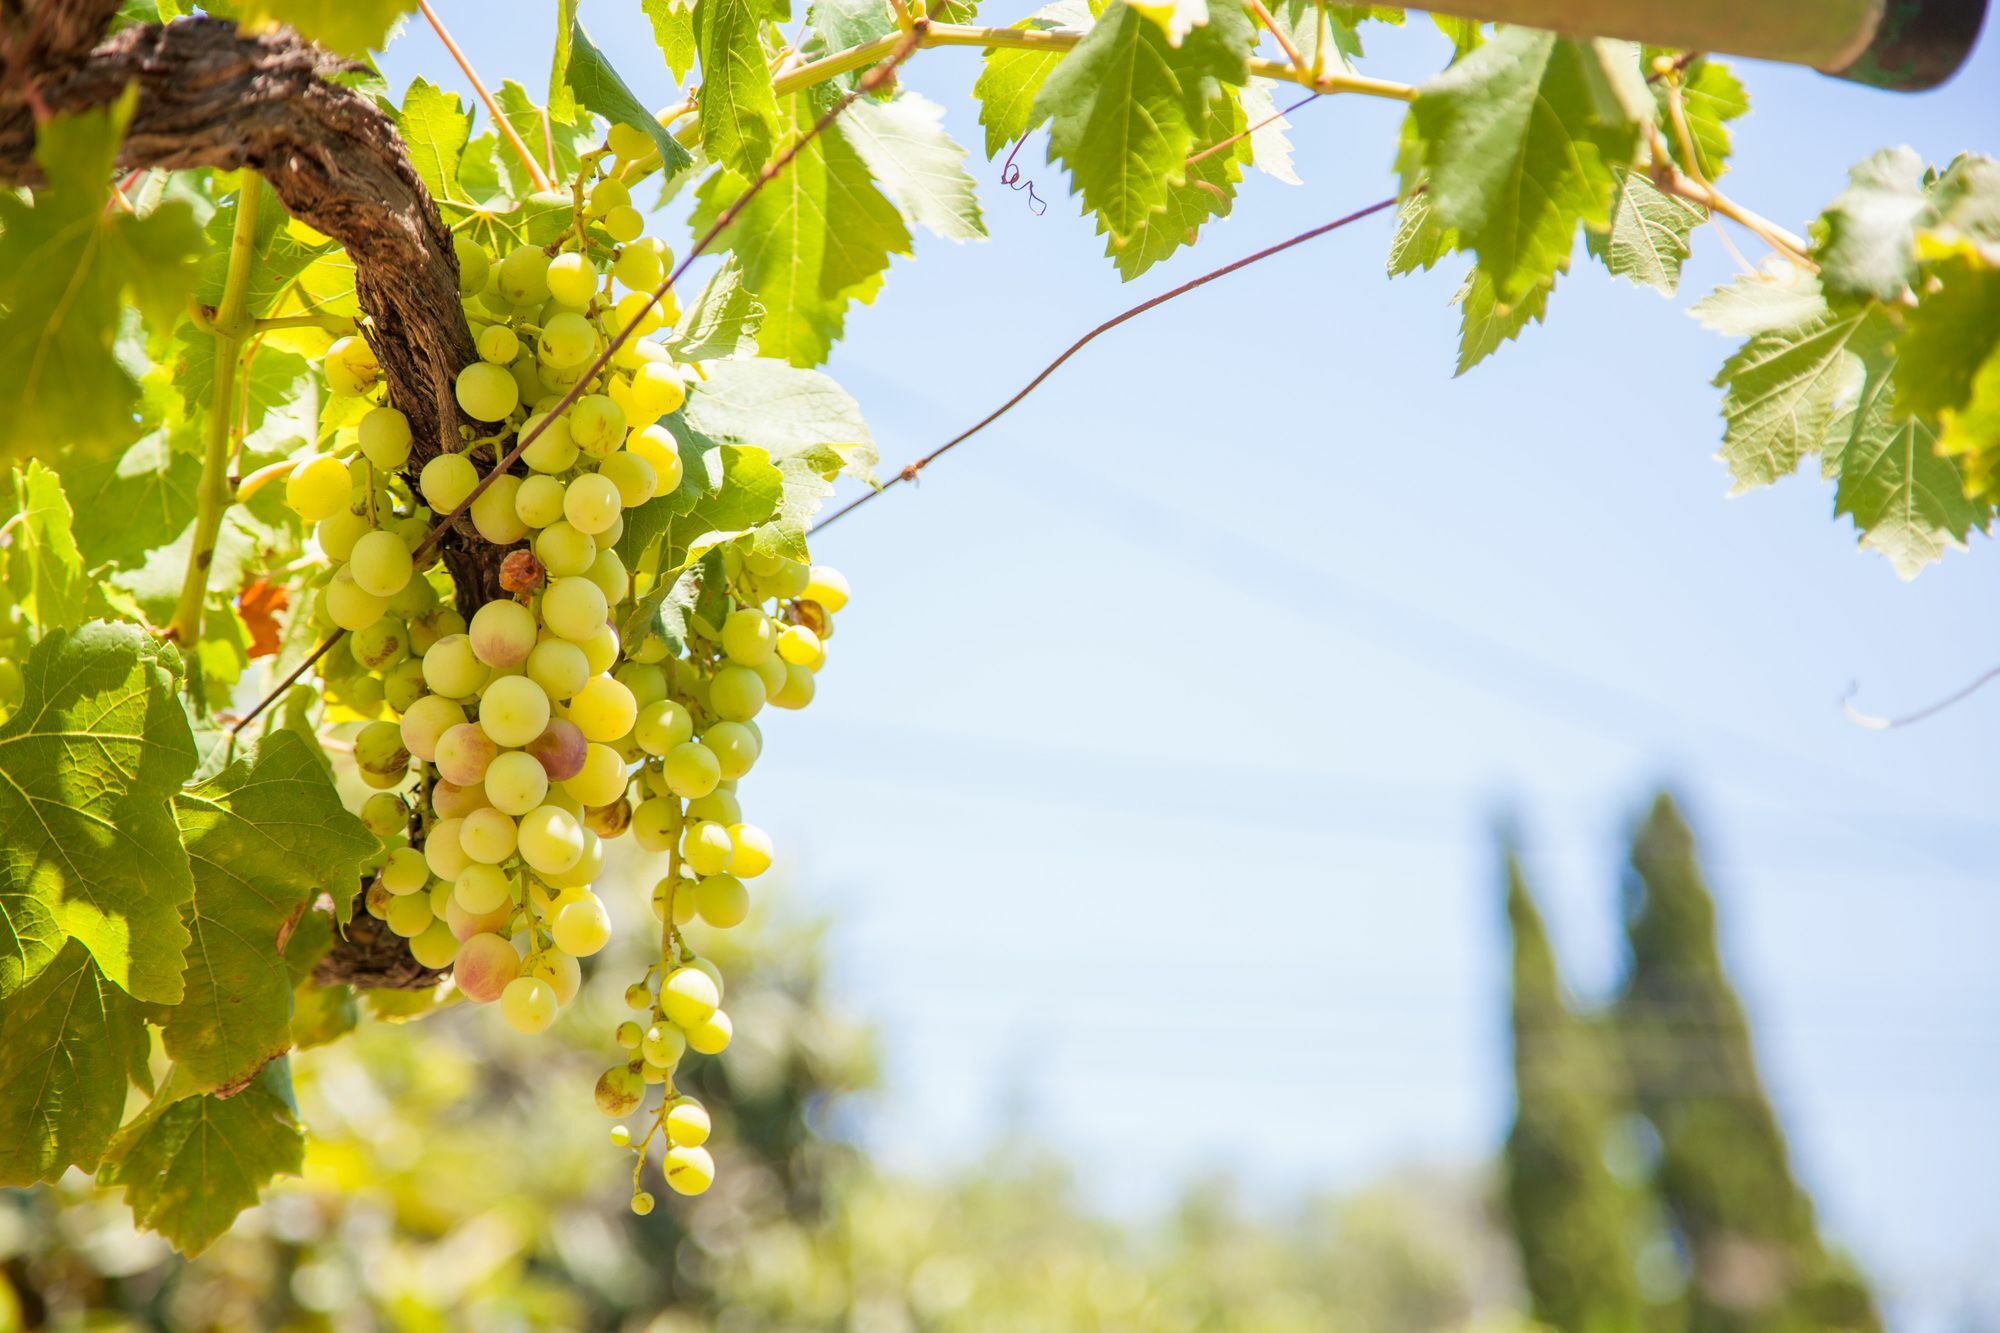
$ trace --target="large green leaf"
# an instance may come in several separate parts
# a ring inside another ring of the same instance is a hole
[[[1819,237],[1815,252],[1825,289],[1831,293],[1895,301],[1916,282],[1921,235],[1934,230],[1985,241],[2000,242],[2000,163],[1975,155],[1960,156],[1943,175],[1931,175],[1916,152],[1906,147],[1881,150],[1850,170],[1850,184],[1826,210],[1815,230]]]
[[[703,0],[695,6],[695,33],[702,77],[700,126],[702,147],[708,158],[752,179],[770,157],[777,139],[779,113],[760,36],[762,7],[757,0]]]
[[[1131,280],[1184,245],[1193,245],[1200,227],[1211,219],[1229,215],[1236,191],[1255,147],[1246,135],[1218,151],[1207,151],[1242,133],[1246,116],[1233,88],[1224,87],[1220,95],[1210,99],[1195,136],[1200,148],[1185,169],[1185,180],[1169,186],[1164,209],[1147,217],[1124,247],[1112,249],[1112,257],[1123,278]]]
[[[1455,231],[1464,247],[1474,250],[1500,301],[1516,305],[1532,290],[1567,270],[1579,222],[1596,230],[1608,229],[1617,186],[1613,168],[1630,162],[1640,140],[1639,128],[1616,93],[1623,75],[1636,76],[1636,51],[1613,44],[1576,42],[1526,28],[1507,28],[1423,86],[1410,114],[1414,143],[1405,163],[1405,186],[1413,189],[1421,175],[1439,223]]]
[[[1681,71],[1679,89],[1684,115],[1696,155],[1694,161],[1687,161],[1674,134],[1666,137],[1682,168],[1714,182],[1726,171],[1733,144],[1728,122],[1745,114],[1749,108],[1748,97],[1741,84],[1727,66],[1710,58],[1698,58]],[[1663,78],[1653,85],[1662,125],[1668,122],[1667,102],[1670,84]]]
[[[616,550],[629,568],[639,567],[646,552],[653,546],[675,517],[688,514],[695,506],[714,495],[724,483],[720,444],[689,424],[685,411],[663,418],[661,424],[674,438],[683,467],[681,483],[673,492],[655,498],[627,512]]]
[[[1030,122],[1050,121],[1050,155],[1068,168],[1073,186],[1107,238],[1107,253],[1115,253],[1132,243],[1155,215],[1167,209],[1173,189],[1187,181],[1186,157],[1199,148],[1197,133],[1209,120],[1210,104],[1229,85],[1241,85],[1256,29],[1237,0],[1214,0],[1206,23],[1190,32],[1178,47],[1171,45],[1165,32],[1122,0],[1114,0],[1087,35],[1048,75],[1034,101]]]
[[[1710,328],[1747,337],[1743,345],[1728,358],[1714,382],[1723,389],[1724,441],[1720,456],[1731,468],[1735,494],[1793,473],[1802,458],[1827,446],[1831,428],[1847,414],[1863,380],[1863,366],[1852,344],[1870,317],[1868,310],[1836,310],[1827,304],[1816,281],[1806,276],[1785,280],[1743,276],[1696,305],[1691,312]]]
[[[269,20],[290,25],[315,43],[349,56],[364,57],[386,45],[390,35],[402,17],[417,8],[415,0],[244,0],[239,9],[245,21]],[[204,4],[203,8],[213,11],[217,6]]]
[[[707,378],[691,395],[685,412],[690,425],[716,441],[759,446],[778,458],[819,448],[831,449],[851,474],[866,480],[878,458],[876,447],[856,401],[829,376],[766,358],[716,361],[706,366]]]
[[[742,263],[745,282],[767,311],[758,337],[761,352],[805,367],[823,361],[844,329],[846,310],[853,301],[870,302],[878,291],[892,254],[909,255],[912,240],[896,209],[876,185],[864,161],[836,124],[801,147],[789,166],[752,199],[722,239]],[[693,226],[706,227],[750,187],[747,180],[731,171],[713,173],[699,188]],[[788,139],[802,135],[816,120],[816,102],[804,92],[786,100]]]
[[[98,1180],[104,1186],[123,1186],[136,1224],[159,1232],[184,1254],[197,1254],[230,1228],[238,1214],[256,1203],[262,1190],[279,1174],[297,1174],[302,1167],[304,1139],[297,1117],[287,1062],[279,1059],[266,1066],[250,1085],[234,1096],[188,1095],[171,1074],[154,1103],[119,1134]]]
[[[696,61],[697,49],[694,28],[694,0],[643,0],[643,9],[651,24],[656,42],[668,67],[678,82],[685,82]]]
[[[190,935],[183,1001],[166,1015],[165,1046],[195,1090],[234,1090],[289,1047],[292,984],[281,948],[300,915],[320,893],[339,903],[354,896],[363,862],[376,850],[376,840],[342,804],[329,774],[306,740],[280,729],[213,777],[183,792],[175,803],[196,889],[185,916]]]
[[[744,280],[741,261],[732,254],[710,278],[694,301],[685,307],[672,333],[665,340],[677,360],[684,362],[703,361],[725,357],[754,355],[765,311]]]
[[[125,566],[182,532],[194,518],[200,465],[196,459],[173,448],[164,429],[147,434],[117,457],[79,462],[65,476],[65,487],[75,504],[74,534],[87,563]]]
[[[58,476],[33,460],[24,471],[17,468],[13,475],[14,503],[11,541],[6,550],[7,583],[13,596],[39,631],[75,627],[87,617],[92,591],[73,532],[71,509]]]
[[[997,47],[988,51],[972,92],[980,105],[979,118],[985,129],[986,156],[997,159],[1003,149],[1026,134],[1044,118],[1035,111],[1035,100],[1048,76],[1065,54],[1062,50],[1026,50]],[[1017,29],[1042,31],[1061,28],[1081,28],[1091,24],[1091,11],[1085,0],[1060,0],[1011,25]]]
[[[615,123],[639,130],[650,137],[659,152],[665,173],[670,177],[692,166],[692,157],[635,96],[579,22],[572,18],[568,57],[562,79],[580,106]]]
[[[1545,317],[1547,302],[1553,290],[1554,278],[1532,289],[1524,299],[1508,304],[1498,302],[1490,276],[1482,268],[1474,267],[1454,299],[1461,309],[1461,337],[1455,375],[1462,375],[1497,350],[1504,342],[1516,339],[1529,323],[1540,323]]]
[[[1976,504],[1966,498],[1964,480],[1955,462],[1939,453],[1935,428],[1923,419],[1898,412],[1893,405],[1894,358],[1878,354],[1867,356],[1868,372],[1853,417],[1853,431],[1839,452],[1835,513],[1850,516],[1861,533],[1861,544],[1886,556],[1902,578],[1910,579],[1953,547],[1963,548],[1970,531],[1991,517],[1992,506]]]
[[[985,238],[986,233],[973,181],[964,168],[965,151],[944,132],[942,107],[917,94],[905,91],[887,101],[860,99],[847,108],[842,123],[843,134],[906,221],[922,225],[939,236],[958,242]]]
[[[56,1180],[71,1164],[93,1169],[116,1131],[124,1111],[128,1082],[145,1083],[148,1041],[137,1003],[106,979],[83,944],[70,939],[47,968],[0,1006],[0,1186],[16,1187]]]
[[[124,311],[135,304],[155,327],[166,328],[179,318],[196,276],[191,260],[201,249],[202,235],[187,204],[170,198],[144,218],[109,206],[111,173],[134,100],[129,94],[113,106],[49,120],[37,128],[35,157],[48,183],[32,195],[0,190],[0,404],[0,453],[17,456],[48,451],[59,441],[70,451],[97,452],[133,439],[138,385],[114,352]]]
[[[44,637],[23,662],[24,694],[19,707],[0,730],[0,998],[12,995],[48,966],[71,937],[82,943],[108,978],[139,999],[170,1004],[181,1000],[183,955],[190,938],[179,917],[194,888],[172,810],[172,798],[195,768],[197,751],[177,690],[178,662],[174,652],[135,626],[96,622]]]
[[[441,204],[464,201],[459,182],[461,164],[470,136],[472,115],[462,105],[457,94],[446,92],[420,77],[410,85],[397,116],[398,127],[415,168],[433,199]]]
[[[1691,231],[1707,219],[1706,209],[1662,192],[1644,172],[1618,167],[1619,190],[1608,234],[1585,233],[1589,248],[1611,273],[1670,297],[1677,291],[1682,265],[1690,252]]]
[[[897,30],[895,15],[887,0],[814,0],[808,9],[807,22],[816,39],[820,54],[839,51],[885,37]],[[852,88],[860,77],[860,71],[852,71],[836,77],[836,87]]]

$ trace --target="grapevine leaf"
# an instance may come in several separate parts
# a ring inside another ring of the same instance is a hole
[[[762,358],[716,361],[705,366],[709,378],[692,393],[685,413],[691,426],[720,442],[761,445],[776,458],[824,447],[837,454],[846,472],[867,481],[878,458],[876,447],[856,401],[825,374]]]
[[[700,126],[702,147],[708,158],[747,178],[753,178],[771,156],[778,132],[779,110],[773,93],[768,64],[759,33],[761,7],[756,0],[703,0],[695,6],[695,32],[702,78]]]
[[[164,430],[147,434],[115,458],[87,461],[73,468],[66,478],[66,488],[74,498],[76,540],[88,562],[122,567],[141,557],[148,550],[171,540],[194,519],[200,466],[196,459],[173,449]]]
[[[505,81],[496,99],[504,118],[553,180],[567,180],[576,176],[589,135],[588,125],[579,123],[574,115],[566,119],[556,117],[537,103],[524,86],[513,80]],[[515,154],[510,150],[500,153],[500,163],[513,196],[527,201],[536,188]],[[556,212],[565,227],[571,219],[571,198],[562,190],[555,201],[539,212]],[[546,244],[531,236],[531,243]]]
[[[912,240],[893,204],[879,191],[863,161],[837,124],[801,146],[788,168],[754,196],[725,234],[724,243],[741,259],[745,283],[767,309],[758,342],[763,353],[804,367],[823,361],[843,329],[849,303],[873,301],[892,254],[909,255]],[[710,226],[748,187],[747,181],[726,170],[710,176],[698,189],[694,226]],[[816,117],[808,94],[787,99],[788,138],[803,134]]]
[[[904,91],[889,101],[858,100],[844,113],[843,132],[878,184],[907,221],[920,224],[942,238],[958,242],[985,238],[986,233],[973,181],[964,168],[965,151],[944,132],[942,107],[914,93]]]
[[[108,583],[129,596],[146,617],[155,623],[165,623],[171,615],[192,553],[194,530],[191,522],[172,543],[152,551],[141,565],[113,574]],[[267,562],[266,530],[242,506],[234,506],[225,514],[218,532],[210,574],[213,588],[235,589],[241,586],[247,568]]]
[[[351,57],[364,57],[371,51],[383,48],[402,18],[417,7],[414,0],[247,0],[238,7],[243,22],[252,24],[266,20],[291,26],[314,43]],[[213,13],[219,6],[203,4],[202,8]]]
[[[1611,273],[1670,297],[1677,291],[1682,264],[1690,252],[1691,231],[1706,220],[1706,209],[1662,192],[1644,172],[1619,167],[1619,190],[1608,235],[1586,233],[1587,245]]]
[[[1937,414],[1967,402],[1980,369],[2000,345],[2000,263],[1988,263],[1974,247],[1962,245],[1926,266],[1927,288],[1916,306],[1907,312],[1896,384],[1899,407],[1906,412]]]
[[[1309,67],[1336,72],[1349,70],[1362,55],[1362,42],[1354,22],[1340,12],[1345,7],[1323,4],[1316,0],[1286,0],[1281,4],[1271,7],[1272,14],[1287,38]]]
[[[1208,105],[1226,85],[1241,85],[1256,30],[1237,0],[1215,0],[1207,23],[1188,34],[1180,46],[1170,46],[1167,35],[1121,0],[1115,0],[1085,37],[1048,75],[1035,99],[1030,120],[1050,122],[1050,155],[1069,169],[1072,185],[1107,236],[1107,253],[1115,254],[1138,236],[1150,217],[1167,209],[1171,189],[1186,182],[1186,158],[1197,148],[1196,131],[1208,118]]]
[[[1157,26],[1172,46],[1178,47],[1194,29],[1206,26],[1210,18],[1209,0],[1131,0],[1131,8]]]
[[[1393,277],[1419,271],[1427,271],[1458,248],[1455,233],[1440,223],[1426,193],[1416,193],[1406,198],[1399,207],[1396,230],[1392,239],[1387,272]]]
[[[189,938],[179,916],[194,889],[170,801],[194,768],[197,756],[185,712],[176,694],[178,662],[173,650],[133,625],[95,622],[46,636],[23,661],[24,691],[19,707],[0,729],[0,998],[13,994],[50,964],[68,937],[80,941],[108,978],[138,999],[172,1004],[182,997],[182,957]]]
[[[471,114],[463,107],[457,94],[446,92],[420,77],[410,85],[396,120],[416,170],[433,199],[442,204],[462,200],[458,186],[463,156],[470,138]]]
[[[725,357],[754,355],[757,337],[766,311],[746,285],[740,260],[732,255],[711,277],[695,300],[684,310],[672,334],[664,341],[680,362],[706,361]]]
[[[145,1082],[148,1041],[138,1004],[106,979],[82,943],[69,939],[48,968],[0,1007],[0,1186],[15,1187],[57,1180],[71,1164],[93,1170],[117,1129],[124,1110],[128,1081]]]
[[[556,34],[553,45],[548,98],[548,112],[552,118],[566,124],[573,124],[578,118],[579,110],[575,94],[568,85],[566,74],[570,64],[580,0],[556,0]]]
[[[318,372],[299,354],[260,347],[250,364],[247,376],[238,375],[238,391],[242,396],[242,422],[247,436],[256,437],[275,412],[283,422],[278,441],[285,453],[302,438],[309,440],[313,435],[318,406]],[[215,390],[217,339],[188,325],[181,329],[173,372],[174,385],[191,415],[205,415]],[[250,455],[271,451],[264,441],[246,438],[246,449]]]
[[[690,615],[703,614],[703,601],[726,595],[726,580],[720,551],[712,551],[685,569],[674,579],[661,581],[647,596],[639,600],[621,628],[621,636],[634,644],[648,633],[658,635],[675,655],[685,654]],[[706,615],[712,623],[719,623],[720,615]]]
[[[665,173],[670,177],[692,166],[692,156],[644,106],[614,69],[580,23],[572,17],[570,49],[563,80],[581,106],[613,123],[622,124],[647,134],[660,153]]]
[[[808,25],[825,51],[840,51],[885,37],[896,30],[895,16],[886,0],[814,0],[807,12]],[[845,90],[854,87],[860,76],[858,70],[838,76],[833,82]]]
[[[1734,482],[1733,495],[1793,473],[1802,457],[1826,447],[1833,425],[1847,413],[1862,382],[1863,368],[1851,344],[1869,318],[1868,309],[1836,310],[1827,304],[1816,281],[1808,276],[1786,281],[1744,276],[1702,301],[1691,312],[1712,328],[1748,334],[1747,340],[1725,363],[1713,382],[1723,389],[1724,441],[1720,456],[1729,466]]]
[[[297,1174],[302,1168],[304,1137],[298,1122],[287,1061],[277,1060],[266,1066],[241,1093],[225,1098],[212,1094],[186,1095],[185,1090],[164,1087],[154,1103],[120,1133],[112,1148],[113,1159],[98,1172],[100,1186],[123,1186],[136,1224],[159,1232],[185,1255],[197,1254],[223,1234],[277,1174]]]
[[[684,83],[695,63],[697,54],[694,27],[694,8],[692,0],[642,0],[643,10],[650,22],[656,42],[669,69],[678,83]]]
[[[1989,501],[2000,491],[2000,349],[1985,359],[1972,381],[1967,398],[1960,406],[1946,409],[1941,413],[1944,428],[1938,444],[1939,452],[1959,461],[1969,476],[1968,490]]]
[[[1462,375],[1499,348],[1503,342],[1515,340],[1530,322],[1539,323],[1544,319],[1548,298],[1553,289],[1554,278],[1532,289],[1525,299],[1508,305],[1498,302],[1491,279],[1483,268],[1475,267],[1469,274],[1454,299],[1461,307],[1461,340],[1455,376]]]
[[[59,439],[72,449],[122,444],[133,438],[138,384],[114,353],[123,311],[133,303],[156,328],[171,327],[196,279],[191,260],[200,250],[202,235],[189,206],[180,200],[166,200],[145,217],[108,207],[112,166],[137,93],[132,90],[110,107],[52,119],[37,128],[35,157],[48,183],[29,200],[22,192],[0,191],[0,398],[8,407],[0,417],[0,454],[36,453]]]
[[[1732,135],[1727,123],[1747,113],[1749,106],[1748,95],[1727,65],[1702,57],[1691,63],[1679,76],[1683,112],[1698,160],[1689,163],[1679,149],[1677,136],[1669,139],[1682,168],[1712,182],[1725,173],[1732,148]],[[1669,86],[1664,79],[1654,86],[1661,122],[1666,122]]]
[[[195,892],[184,917],[190,933],[184,999],[166,1016],[165,1047],[197,1091],[234,1090],[289,1047],[291,983],[280,947],[299,915],[322,892],[337,901],[352,897],[365,859],[376,851],[376,840],[342,804],[330,776],[304,739],[280,729],[259,742],[254,751],[176,798],[179,823],[193,871]]]
[[[1966,497],[1964,479],[1955,462],[1939,453],[1935,429],[1925,420],[1896,411],[1893,406],[1895,358],[1876,354],[1869,357],[1867,374],[1853,418],[1853,432],[1839,453],[1835,513],[1850,516],[1861,533],[1861,544],[1886,556],[1903,579],[1914,578],[1927,564],[1941,559],[1947,548],[1964,548],[1969,533],[1993,513],[1990,505],[1976,505]]]
[[[1025,135],[1044,119],[1035,109],[1036,98],[1048,76],[1065,54],[1059,50],[1021,50],[997,47],[987,52],[973,92],[980,105],[979,119],[984,127],[987,158],[996,158],[1007,146]],[[1084,0],[1059,0],[1012,25],[1016,29],[1031,31],[1087,27],[1091,21],[1091,12]]]
[[[978,0],[940,0],[928,6],[929,16],[936,22],[959,24],[971,24],[977,16],[978,8]]]
[[[1823,237],[1815,252],[1826,290],[1887,300],[1897,299],[1916,273],[1916,233],[1935,213],[1924,187],[1925,163],[1913,150],[1906,148],[1884,149],[1850,169],[1850,184],[1822,215]]]
[[[1252,78],[1242,91],[1241,104],[1244,116],[1250,126],[1251,161],[1260,170],[1285,184],[1298,185],[1302,183],[1293,166],[1291,145],[1286,132],[1290,127],[1289,122],[1278,112],[1273,97],[1273,83],[1268,79]]]
[[[90,604],[91,589],[73,533],[71,509],[58,476],[33,460],[25,471],[14,470],[15,507],[6,567],[9,590],[39,631],[73,627],[85,620]]]
[[[674,492],[654,498],[624,514],[624,529],[615,547],[627,567],[636,568],[644,555],[677,516],[688,514],[702,501],[712,496],[724,482],[719,443],[688,424],[685,411],[663,418],[660,424],[674,436],[682,465],[682,481]]]
[[[711,550],[770,520],[779,510],[783,500],[784,474],[762,448],[723,444],[708,457],[716,486],[686,514],[673,516],[666,527],[659,563],[662,578],[673,575]]]
[[[1199,228],[1213,217],[1228,216],[1246,163],[1253,149],[1249,139],[1244,137],[1219,150],[1195,154],[1186,167],[1186,179],[1169,187],[1164,210],[1146,217],[1127,245],[1113,252],[1113,259],[1123,278],[1131,280],[1184,245],[1194,244]],[[1196,141],[1206,147],[1222,144],[1242,132],[1246,121],[1233,89],[1226,88],[1209,103],[1197,128]]]
[[[1518,306],[1529,292],[1568,268],[1577,225],[1608,229],[1617,183],[1611,169],[1630,161],[1639,141],[1639,127],[1630,120],[1611,69],[1626,73],[1624,58],[1608,59],[1603,45],[1577,42],[1524,28],[1507,28],[1423,86],[1410,114],[1416,143],[1405,164],[1406,188],[1417,184],[1412,173],[1421,172],[1440,224],[1452,228],[1492,278],[1497,299]]]
[[[751,531],[750,551],[764,557],[779,557],[802,562],[810,559],[806,539],[807,525],[833,487],[833,480],[842,471],[842,458],[837,452],[822,446],[774,457],[782,476],[780,503],[775,517]]]
[[[249,256],[249,272],[245,292],[247,313],[257,316],[269,314],[304,268],[319,256],[336,250],[335,242],[306,225],[288,217],[276,201],[267,197],[257,216]],[[196,295],[203,304],[213,307],[223,299],[241,193],[234,193],[210,215],[203,230],[208,249],[201,262]]]

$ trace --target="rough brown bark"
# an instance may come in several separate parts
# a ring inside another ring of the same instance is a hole
[[[410,417],[414,439],[411,472],[455,442],[460,422],[453,390],[456,372],[476,355],[458,296],[458,267],[448,233],[391,120],[369,98],[332,80],[360,68],[280,29],[247,36],[225,21],[203,18],[132,27],[96,44],[118,9],[117,0],[0,0],[0,20],[13,75],[0,85],[0,184],[35,184],[35,123],[21,82],[29,81],[42,104],[58,115],[108,104],[134,85],[140,92],[119,161],[124,169],[252,168],[265,178],[291,215],[340,242],[356,264],[357,292],[393,402]],[[316,982],[413,989],[428,987],[441,974],[414,962],[405,941],[358,909],[346,935],[315,969]],[[505,552],[480,540],[467,524],[446,538],[442,553],[466,614],[499,594],[498,569]]]

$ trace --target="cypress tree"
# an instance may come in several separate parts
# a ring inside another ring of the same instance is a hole
[[[1565,997],[1553,951],[1515,856],[1506,856],[1507,910],[1512,939],[1512,1028],[1517,1111],[1505,1148],[1506,1198],[1536,1319],[1561,1333],[1628,1333],[1640,1325],[1641,1307],[1630,1246],[1632,1214],[1627,1196],[1606,1165],[1604,1152],[1617,1104],[1618,1069],[1615,1053],[1602,1044],[1601,1034],[1575,1013]]]
[[[1688,1333],[1877,1333],[1881,1323],[1865,1283],[1849,1265],[1829,1252],[1819,1237],[1811,1199],[1792,1176],[1785,1140],[1760,1079],[1745,1015],[1718,953],[1714,904],[1699,867],[1692,833],[1669,795],[1661,793],[1633,839],[1626,905],[1630,966],[1615,1016],[1637,1105],[1660,1137],[1655,1189],[1685,1248],[1692,1276],[1684,1304]]]

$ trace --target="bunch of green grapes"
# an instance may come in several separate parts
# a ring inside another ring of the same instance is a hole
[[[633,1209],[653,1208],[641,1175],[658,1138],[668,1186],[685,1195],[705,1191],[714,1176],[705,1110],[675,1087],[675,1071],[686,1054],[718,1055],[732,1039],[721,974],[681,933],[692,922],[724,930],[746,919],[751,881],[773,864],[772,840],[742,817],[737,785],[762,754],[761,709],[808,704],[847,583],[829,568],[729,547],[722,555],[727,587],[716,624],[696,617],[682,654],[655,633],[625,645],[617,629],[636,598],[680,571],[627,568],[616,548],[626,512],[680,486],[682,457],[661,419],[681,409],[698,368],[680,366],[653,334],[671,313],[649,303],[673,257],[642,230],[623,184],[600,170],[651,146],[614,130],[608,149],[586,156],[574,190],[575,224],[550,248],[519,246],[498,257],[460,239],[461,286],[480,359],[459,372],[460,446],[412,468],[410,422],[387,402],[370,407],[328,453],[301,460],[287,480],[287,501],[312,526],[327,561],[311,607],[320,626],[346,633],[321,666],[329,697],[365,720],[352,739],[356,769],[377,790],[361,816],[383,841],[379,867],[362,900],[428,968],[449,969],[458,990],[524,1033],[547,1029],[580,988],[582,963],[610,940],[613,915],[599,891],[607,840],[626,835],[666,866],[650,893],[659,942],[656,959],[626,993],[635,1015],[613,1034],[626,1055],[597,1082],[598,1107],[624,1121],[660,1090],[640,1134],[620,1123],[612,1137],[635,1152]],[[462,618],[434,556],[417,565],[433,522],[460,507],[486,481],[466,512],[481,538],[501,549],[502,596]],[[379,370],[364,338],[336,341],[322,365],[334,393],[378,397]],[[488,478],[520,439],[531,436],[517,463]],[[608,360],[602,353],[625,326],[635,334]]]

